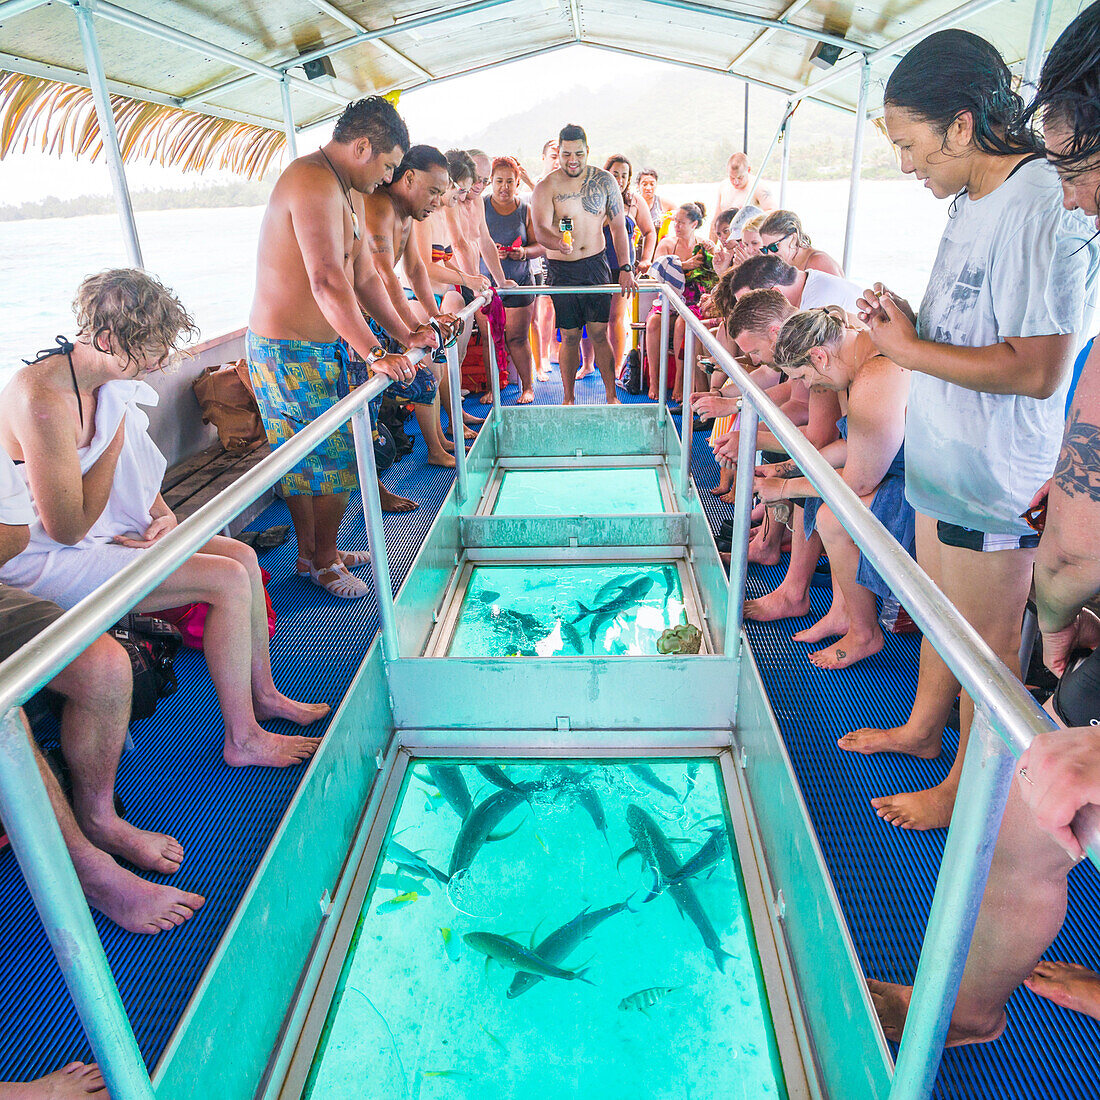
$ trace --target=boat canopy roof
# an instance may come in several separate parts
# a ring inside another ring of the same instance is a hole
[[[152,156],[181,162],[180,150],[190,150],[193,168],[220,164],[256,176],[283,147],[286,97],[296,130],[334,118],[347,101],[373,93],[395,93],[573,45],[686,65],[853,111],[857,106],[863,58],[870,64],[869,106],[872,115],[881,103],[882,85],[897,56],[930,30],[957,24],[989,38],[1019,72],[1032,32],[1034,5],[1020,0],[868,0],[750,0],[736,4],[723,0],[446,0],[433,6],[421,0],[268,0],[246,5],[236,0],[52,0],[0,1],[0,72],[8,72],[0,86],[0,157],[18,147],[68,145],[95,153],[99,138],[91,95],[74,90],[90,84],[81,33],[81,9],[89,12],[115,110],[133,117],[118,119],[124,157]],[[1052,0],[1046,46],[1078,12],[1071,0]],[[832,65],[812,58],[818,50],[833,53]],[[317,63],[311,80],[304,64]]]

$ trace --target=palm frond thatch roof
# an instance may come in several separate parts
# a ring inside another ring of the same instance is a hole
[[[111,100],[124,162],[151,161],[188,171],[224,169],[250,179],[261,178],[286,147],[285,135],[279,130],[198,113],[112,94]],[[96,161],[104,151],[92,93],[88,88],[6,71],[0,74],[0,159],[14,152],[38,148],[47,153],[69,153]]]

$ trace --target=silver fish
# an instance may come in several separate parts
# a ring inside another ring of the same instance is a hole
[[[426,861],[422,857],[394,841],[389,841],[386,850],[386,856],[389,861],[406,870],[414,873],[433,878],[441,884],[447,884],[450,880],[450,876],[443,873]]]
[[[433,782],[448,803],[461,819],[466,819],[473,806],[473,802],[459,766],[453,765],[428,765],[427,770]]]
[[[456,838],[447,874],[452,878],[460,871],[467,870],[478,852],[487,840],[494,827],[528,798],[526,791],[516,790],[499,790],[474,807],[464,820]]]
[[[648,1010],[669,994],[674,992],[683,987],[666,987],[656,986],[641,990],[626,997],[619,1002],[618,1009],[622,1011],[637,1010],[648,1016]]]
[[[666,885],[678,885],[698,875],[714,866],[724,857],[726,848],[725,826],[712,826],[710,830],[710,836],[696,852],[683,863]]]
[[[472,932],[464,935],[463,940],[469,946],[509,968],[543,977],[551,977],[566,980],[580,980],[594,985],[586,976],[587,969],[576,972],[560,968],[539,957],[537,953],[506,937],[490,932]]]
[[[649,766],[642,764],[628,764],[629,769],[651,788],[668,797],[680,801],[679,795],[672,787],[660,780]]]

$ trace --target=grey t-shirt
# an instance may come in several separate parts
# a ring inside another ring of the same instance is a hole
[[[1094,227],[1083,214],[1063,210],[1061,188],[1053,168],[1043,160],[1024,163],[1004,184],[976,202],[963,194],[948,222],[919,312],[917,328],[922,339],[963,347],[987,347],[1008,338],[1077,333],[1080,347],[1095,304],[1098,248],[1090,242]],[[935,519],[992,534],[1027,534],[1030,529],[1020,516],[1054,468],[1062,439],[1068,376],[1055,394],[1046,399],[974,391],[913,371],[906,420],[906,496],[917,511]]]

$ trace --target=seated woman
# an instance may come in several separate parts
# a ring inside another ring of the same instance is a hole
[[[37,519],[31,526],[29,547],[0,568],[0,580],[69,609],[111,578],[177,525],[159,490],[166,462],[148,434],[148,418],[139,406],[157,404],[157,393],[140,378],[162,367],[182,334],[196,331],[192,320],[175,296],[143,271],[122,269],[85,278],[74,302],[79,328],[77,340],[21,369],[9,384],[0,414],[0,444],[18,464],[30,490]],[[146,613],[197,601],[210,605],[204,633],[204,650],[225,723],[224,759],[228,765],[288,767],[310,758],[318,746],[317,738],[273,735],[259,722],[278,718],[305,727],[328,715],[328,705],[297,702],[278,692],[272,680],[265,594],[255,552],[235,539],[215,537],[157,586],[137,608]]]
[[[760,229],[769,216],[762,212],[747,220],[741,229],[739,238],[731,242],[732,259],[726,268],[735,267],[752,257],[760,254],[763,242],[760,233]]]
[[[904,548],[913,553],[916,516],[905,498],[903,445],[909,373],[878,352],[867,330],[851,322],[841,308],[830,306],[796,313],[783,324],[775,343],[774,364],[792,380],[837,393],[841,403],[840,438],[821,449],[821,454],[841,473],[841,477]],[[879,651],[885,642],[877,618],[875,595],[887,596],[888,588],[805,477],[799,476],[795,462],[789,461],[761,469],[755,485],[764,504],[784,499],[805,499],[804,530],[808,539],[816,526],[828,555],[837,592],[834,605],[816,627],[820,636],[843,635],[837,643],[809,654],[811,662],[824,669],[843,669]]]
[[[711,224],[710,242],[712,250],[714,271],[719,278],[735,261],[735,242],[728,241],[730,225],[738,212],[737,208],[730,208],[719,213],[715,216]]]
[[[490,279],[480,274],[464,271],[454,249],[444,210],[451,210],[466,198],[476,173],[472,158],[463,150],[449,150],[446,154],[451,187],[445,196],[443,209],[433,211],[424,221],[413,220],[411,245],[417,248],[426,269],[437,304],[444,313],[457,314],[465,305],[463,290],[476,296],[491,287]],[[436,367],[440,383],[440,411],[446,410],[449,418],[451,408],[448,372],[441,365]],[[464,325],[458,337],[459,363],[463,361],[472,333],[472,325]],[[463,410],[464,424],[477,424],[481,421]],[[463,430],[466,439],[473,439],[476,433],[467,428]],[[450,450],[454,448],[444,438],[443,446]],[[419,312],[414,302],[414,312]]]
[[[843,268],[824,251],[812,248],[809,236],[805,233],[798,215],[788,210],[777,210],[768,215],[759,227],[761,242],[760,251],[777,255],[787,263],[801,270],[817,270],[840,277],[844,277]]]
[[[491,190],[484,198],[485,217],[490,235],[497,247],[505,276],[521,287],[535,286],[530,260],[545,255],[545,248],[536,242],[529,201],[518,197],[516,193],[520,178],[518,166],[510,157],[498,157],[493,162],[491,172]],[[505,339],[509,355],[519,376],[521,392],[517,400],[518,405],[533,403],[534,367],[530,338],[530,330],[534,315],[535,297],[531,294],[506,293],[500,297],[506,311]],[[487,275],[488,269],[483,263],[482,270]]]
[[[682,295],[685,302],[697,316],[701,316],[701,302],[705,294],[714,288],[717,282],[712,263],[712,256],[701,230],[705,215],[705,207],[698,203],[687,203],[678,208],[674,217],[675,231],[660,242],[655,253],[655,260],[668,256],[678,260],[684,276],[685,285]],[[648,369],[648,390],[651,400],[657,400],[658,370],[661,323],[661,302],[658,298],[646,321],[646,346]],[[678,403],[682,399],[682,373],[675,367],[681,356],[677,355],[673,360],[672,399]],[[670,332],[673,348],[681,349],[684,330],[682,322],[678,321]]]

